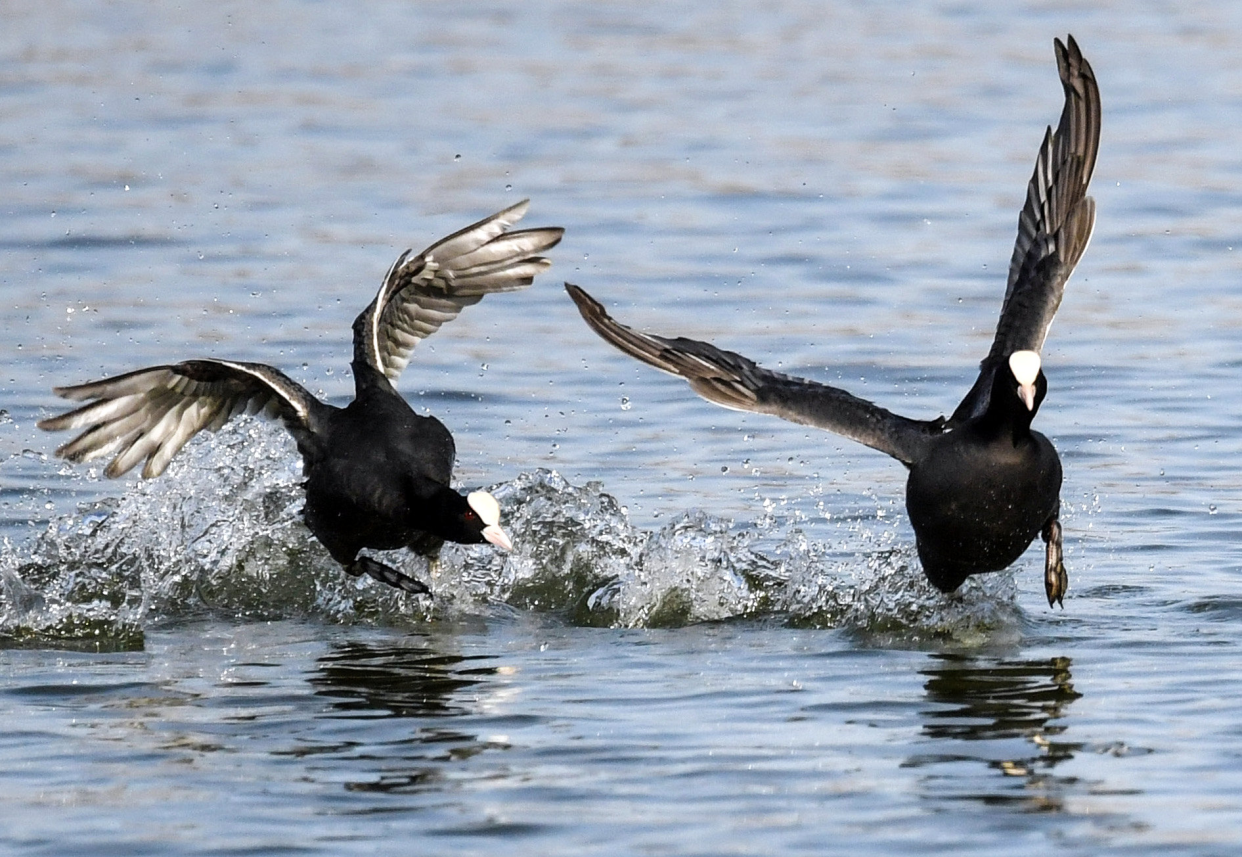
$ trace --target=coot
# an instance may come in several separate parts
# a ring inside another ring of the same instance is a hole
[[[917,420],[905,418],[838,388],[766,370],[745,357],[702,342],[639,333],[613,320],[601,305],[580,288],[565,284],[585,320],[600,336],[628,354],[659,369],[686,378],[695,392],[712,402],[729,408],[764,413],[835,432],[891,455],[908,467],[907,508],[925,573],[935,587],[953,592],[969,575],[1004,569],[1019,557],[1039,533],[1046,543],[1045,584],[1049,605],[1062,602],[1069,581],[1062,561],[1062,535],[1059,520],[1060,460],[1047,438],[1029,426],[1048,389],[1039,354],[1069,277],[1087,245],[1094,226],[1095,204],[1086,193],[1096,160],[1100,128],[1100,98],[1093,71],[1073,38],[1054,42],[1066,102],[1056,132],[1047,129],[1027,191],[996,335],[975,383],[949,419]]]
[[[349,575],[364,574],[411,593],[427,593],[426,585],[359,551],[365,548],[384,550],[405,547],[434,559],[444,540],[468,544],[488,541],[508,551],[513,546],[499,525],[500,509],[495,497],[481,490],[463,496],[449,486],[456,450],[451,433],[436,417],[417,415],[393,387],[418,342],[488,294],[525,288],[551,263],[539,255],[561,241],[562,228],[507,231],[526,213],[526,200],[445,238],[415,256],[408,250],[392,265],[377,296],[353,323],[355,399],[343,409],[322,402],[279,370],[262,364],[204,358],[144,369],[86,384],[54,388],[57,396],[90,404],[38,423],[45,430],[86,429],[55,453],[73,462],[113,456],[104,473],[117,478],[145,460],[143,477],[159,476],[179,449],[201,429],[216,430],[237,413],[257,413],[280,420],[295,440],[303,461],[306,501],[302,515],[308,527]]]

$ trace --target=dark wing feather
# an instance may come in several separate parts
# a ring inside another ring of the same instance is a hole
[[[566,283],[567,290],[588,325],[603,338],[630,356],[664,371],[685,378],[696,393],[711,402],[729,408],[773,415],[789,421],[831,431],[886,453],[908,465],[919,459],[930,438],[941,433],[942,420],[922,421],[907,419],[840,389],[764,369],[747,358],[700,341],[683,338],[670,339],[637,332],[613,320],[602,306],[579,287]]]
[[[1089,243],[1095,220],[1095,203],[1086,193],[1097,159],[1101,122],[1100,96],[1094,73],[1071,35],[1067,45],[1055,39],[1058,68],[1065,95],[1065,105],[1055,134],[1049,127],[1038,155],[1019,222],[1004,301],[991,351],[982,362],[979,378],[952,416],[951,424],[977,416],[986,410],[994,372],[1017,350],[1040,351],[1063,295],[1064,286]]]
[[[76,462],[114,456],[104,473],[111,478],[121,476],[145,458],[142,476],[149,479],[162,473],[175,453],[202,429],[217,430],[231,417],[241,413],[260,414],[281,420],[304,451],[313,444],[313,431],[325,406],[294,381],[272,367],[260,364],[211,360],[192,360],[173,365],[151,367],[81,385],[53,389],[62,398],[90,403],[69,412],[40,421],[37,426],[48,431],[87,429],[80,435],[56,450],[57,456]]]
[[[354,358],[374,367],[395,382],[407,364],[417,343],[457,316],[463,308],[478,302],[488,293],[518,290],[530,285],[537,274],[547,269],[552,262],[538,255],[559,243],[564,230],[556,228],[505,231],[525,214],[530,202],[525,200],[445,238],[413,257],[408,250],[395,261],[374,301],[354,321]]]

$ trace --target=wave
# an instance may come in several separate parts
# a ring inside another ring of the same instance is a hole
[[[509,611],[553,613],[582,626],[656,628],[743,618],[846,631],[881,644],[975,644],[1015,636],[1021,617],[1010,572],[974,577],[953,596],[944,596],[925,582],[909,537],[881,510],[841,524],[841,546],[809,538],[797,519],[777,517],[770,506],[756,521],[736,522],[697,511],[685,512],[656,530],[633,525],[625,509],[595,481],[576,487],[552,470],[540,469],[488,488],[499,498],[516,551],[507,555],[489,546],[445,545],[438,568],[405,551],[380,554],[389,564],[430,583],[434,598],[416,597],[343,573],[300,521],[302,497],[298,464],[283,433],[259,422],[240,421],[184,451],[161,479],[135,482],[119,497],[84,503],[76,512],[54,518],[38,536],[15,543],[6,539],[0,554],[0,640],[3,644],[118,649],[142,648],[144,629],[205,615],[251,619],[308,618],[335,623],[365,622],[401,626]],[[63,479],[99,480],[93,472],[74,471]]]

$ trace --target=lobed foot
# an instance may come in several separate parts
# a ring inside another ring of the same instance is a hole
[[[1042,531],[1042,537],[1046,544],[1045,587],[1050,608],[1058,603],[1063,607],[1063,597],[1068,588],[1068,574],[1063,563],[1062,542],[1062,530],[1058,517],[1053,517],[1045,525]]]
[[[343,567],[346,573],[356,577],[364,573],[376,580],[393,587],[414,594],[429,594],[430,590],[425,584],[400,572],[385,564],[366,556],[361,556]]]

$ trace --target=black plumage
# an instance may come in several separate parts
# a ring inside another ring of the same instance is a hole
[[[89,404],[38,423],[45,430],[86,429],[57,450],[57,455],[74,462],[112,456],[105,475],[116,478],[145,460],[142,475],[150,479],[161,474],[177,451],[202,429],[216,430],[237,413],[258,413],[280,420],[295,440],[303,460],[306,500],[303,515],[308,527],[350,575],[367,574],[387,584],[414,593],[427,592],[426,585],[360,552],[363,548],[394,549],[405,547],[434,558],[442,542],[512,544],[499,525],[499,505],[489,493],[478,491],[464,497],[450,487],[456,448],[450,432],[436,417],[416,415],[393,386],[418,342],[487,294],[524,288],[551,263],[538,254],[558,244],[563,232],[559,227],[508,231],[525,213],[526,200],[445,238],[414,257],[407,250],[390,269],[375,300],[354,320],[355,399],[343,409],[322,402],[278,370],[262,364],[204,359],[147,368],[92,383],[54,389],[59,396]]]
[[[1055,39],[1055,51],[1066,102],[1056,131],[1046,130],[1020,216],[1005,296],[992,347],[982,362],[978,378],[949,419],[920,420],[905,418],[838,388],[767,370],[744,357],[698,341],[639,333],[611,319],[602,305],[577,286],[565,285],[589,327],[620,350],[659,369],[685,378],[700,396],[725,407],[768,414],[835,432],[888,454],[908,466],[907,506],[923,567],[930,581],[944,591],[953,591],[971,574],[1000,570],[1014,562],[1039,533],[1046,540],[1045,586],[1050,605],[1062,602],[1068,583],[1062,559],[1059,495],[1062,475],[1059,457],[1049,440],[1029,426],[1048,389],[1039,354],[1068,280],[1089,241],[1095,221],[1094,201],[1086,194],[1098,151],[1101,112],[1099,93],[1093,71],[1071,36],[1065,44]]]

